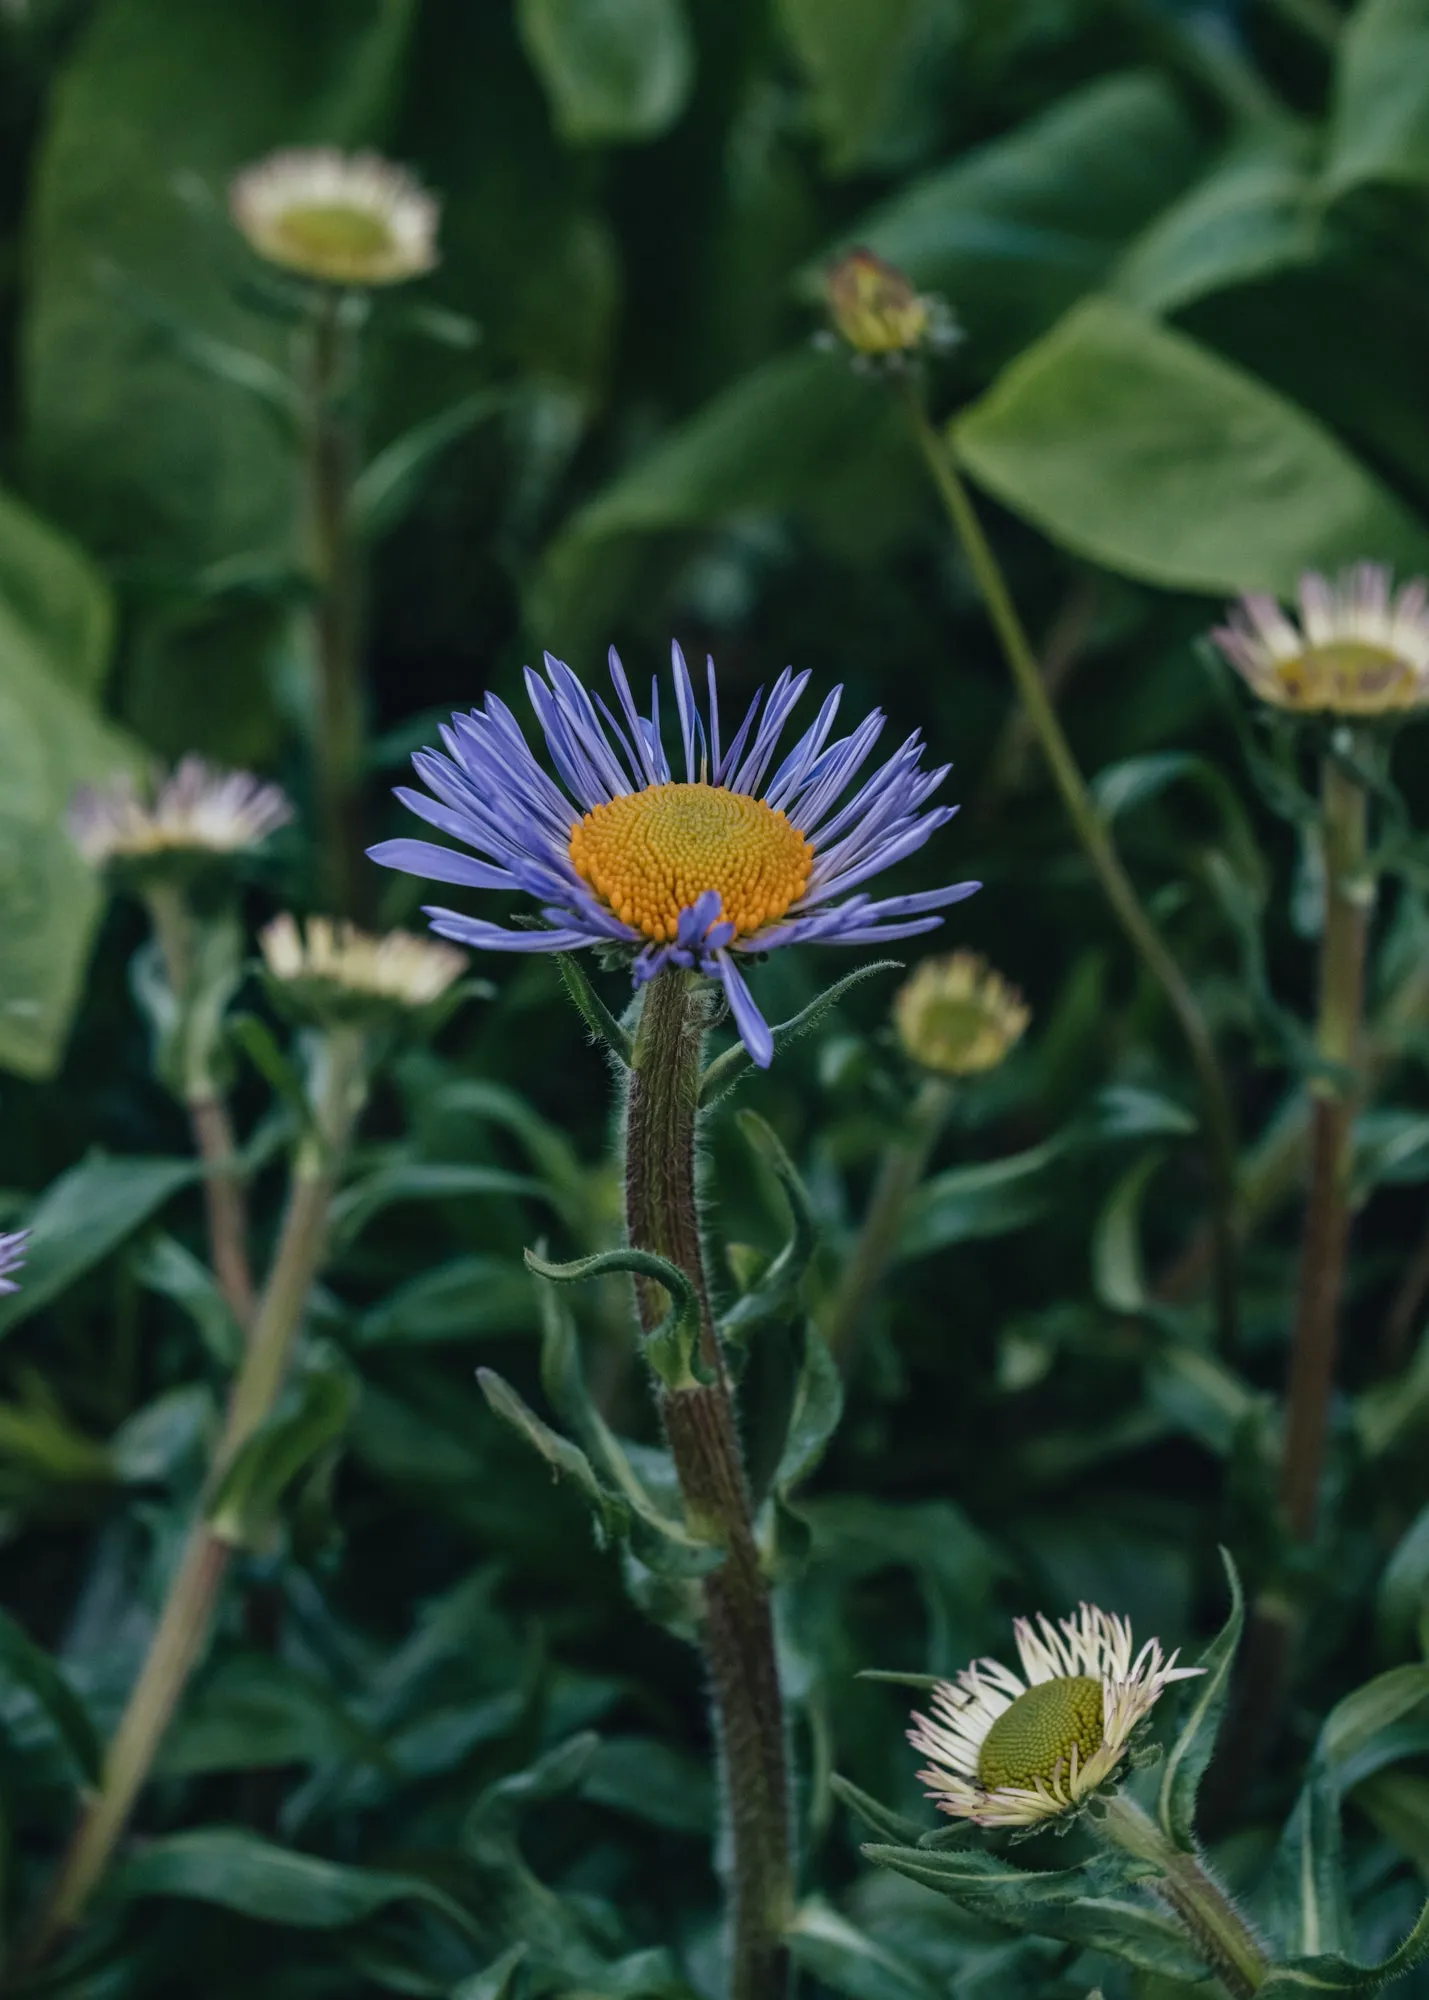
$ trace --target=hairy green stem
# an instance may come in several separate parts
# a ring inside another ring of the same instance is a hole
[[[77,1924],[113,1857],[187,1683],[206,1648],[232,1549],[200,1516],[193,1524],[135,1685],[106,1753],[99,1790],[88,1798],[37,1927],[21,1957],[22,1968],[36,1965]],[[311,1287],[322,1265],[335,1173],[361,1099],[361,1041],[355,1030],[339,1029],[328,1037],[313,1132],[304,1138],[295,1161],[279,1241],[211,1467],[210,1487],[275,1406],[282,1389]]]
[[[249,1237],[246,1190],[238,1163],[233,1131],[226,1104],[213,1081],[212,1049],[186,1049],[183,1093],[197,1152],[205,1168],[203,1187],[211,1268],[224,1298],[241,1328],[249,1329],[256,1305],[248,1244]],[[192,918],[181,891],[171,883],[155,882],[146,897],[155,936],[179,1013],[187,1010],[194,970],[191,937]]]
[[[627,1222],[631,1245],[666,1257],[688,1274],[701,1301],[700,1353],[709,1385],[662,1393],[661,1410],[691,1528],[725,1548],[725,1561],[703,1581],[701,1640],[711,1680],[728,1823],[731,2000],[779,2000],[789,1985],[789,1959],[783,1937],[792,1911],[792,1867],[785,1731],[768,1586],[760,1565],[730,1390],[711,1313],[699,1229],[696,1172],[696,1125],[706,1002],[701,986],[683,972],[670,968],[649,982],[635,1044],[626,1123]],[[666,1311],[662,1287],[644,1279],[636,1281],[640,1317],[648,1333]]]
[[[1124,1793],[1112,1794],[1095,1823],[1105,1840],[1158,1871],[1149,1884],[1185,1926],[1195,1946],[1236,2000],[1246,2000],[1260,1989],[1271,1971],[1266,1954],[1230,1899],[1197,1857],[1176,1847],[1153,1820]]]
[[[1238,1323],[1235,1215],[1237,1134],[1230,1099],[1207,1022],[1188,981],[1141,903],[1090,794],[1049,696],[1037,661],[1002,572],[951,455],[929,419],[917,389],[907,397],[917,439],[977,583],[1015,685],[1075,833],[1128,940],[1174,1014],[1188,1048],[1200,1087],[1211,1174],[1216,1310],[1223,1345],[1234,1346]]]
[[[309,327],[303,474],[307,566],[314,592],[313,643],[316,686],[314,751],[327,892],[336,911],[347,916],[362,916],[363,789],[365,740],[360,654],[361,580],[350,514],[356,442],[343,404],[351,393],[352,339],[343,319],[345,296],[325,289],[314,303]]]
[[[911,1108],[904,1131],[889,1146],[881,1164],[866,1217],[843,1272],[826,1321],[825,1337],[845,1377],[852,1373],[869,1307],[896,1248],[909,1202],[917,1190],[952,1103],[953,1090],[946,1078],[927,1077]]]

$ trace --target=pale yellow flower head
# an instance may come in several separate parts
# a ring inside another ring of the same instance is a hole
[[[894,1022],[904,1051],[922,1067],[942,1075],[963,1076],[987,1071],[999,1065],[1022,1037],[1032,1017],[1018,990],[1002,978],[979,954],[963,951],[924,960],[899,990],[894,1001]]]
[[[1134,1654],[1130,1622],[1083,1603],[1076,1616],[1054,1626],[1045,1617],[1013,1623],[1021,1675],[993,1659],[980,1659],[931,1691],[932,1719],[916,1713],[908,1741],[932,1761],[920,1774],[941,1812],[991,1827],[1028,1826],[1069,1812],[1114,1777],[1130,1749],[1133,1733],[1172,1682],[1198,1675],[1203,1669],[1177,1667],[1175,1652],[1164,1658],[1158,1640],[1149,1640]]]
[[[1246,594],[1229,612],[1226,624],[1211,634],[1217,646],[1262,700],[1284,710],[1364,719],[1398,713],[1429,705],[1429,586],[1417,579],[1392,592],[1389,567],[1366,561],[1333,580],[1308,573],[1300,583],[1298,623],[1267,594]]]
[[[304,927],[286,911],[269,922],[258,939],[269,974],[279,984],[315,1003],[315,1011],[324,1011],[321,1002],[348,1002],[419,1010],[439,1000],[466,969],[466,954],[439,941],[398,930],[374,937],[351,924],[319,916],[308,918]]]
[[[403,282],[429,271],[437,261],[438,202],[410,173],[372,153],[346,154],[330,147],[277,151],[239,173],[230,184],[230,207],[235,223],[257,254],[272,263],[316,281],[352,287],[383,287]]]
[[[920,294],[902,271],[865,248],[853,248],[828,268],[825,278],[825,297],[833,329],[863,364],[897,367],[921,351],[944,349],[954,344],[959,336],[945,303],[935,296]]]

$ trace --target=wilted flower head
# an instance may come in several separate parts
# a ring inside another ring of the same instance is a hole
[[[267,260],[309,278],[336,285],[370,287],[397,284],[429,271],[436,263],[437,202],[410,173],[372,153],[346,154],[328,147],[277,151],[239,173],[229,187],[233,219],[254,250]]]
[[[1347,570],[1334,583],[1319,574],[1307,574],[1300,583],[1298,625],[1269,595],[1247,594],[1229,611],[1227,623],[1212,634],[1217,646],[1262,699],[1282,709],[1369,718],[1429,704],[1429,588],[1418,579],[1391,593],[1391,574],[1387,565],[1365,562]]]
[[[564,791],[535,759],[512,712],[496,696],[441,731],[447,754],[419,752],[413,763],[436,797],[404,788],[396,794],[413,812],[486,859],[406,838],[370,850],[378,862],[432,880],[534,895],[548,928],[509,929],[438,907],[427,909],[437,933],[480,948],[527,953],[604,945],[628,956],[637,986],[672,965],[720,980],[741,1037],[757,1064],[772,1060],[773,1038],[742,977],[737,961],[800,942],[863,944],[913,935],[942,921],[930,914],[973,893],[976,883],[875,900],[860,885],[921,847],[954,809],[922,810],[948,769],[925,770],[917,731],[848,797],[884,726],[876,710],[849,735],[830,741],[841,689],[827,696],[815,720],[770,773],[788,719],[811,676],[784,670],[764,703],[761,689],[729,743],[722,736],[713,662],[708,665],[708,714],[700,713],[682,652],[673,647],[674,693],[683,751],[683,778],[676,779],[661,742],[658,683],[653,684],[649,716],[639,714],[620,659],[611,649],[610,668],[619,715],[548,653],[544,680],[528,669],[526,687]]]
[[[943,301],[917,292],[903,272],[865,248],[854,248],[841,257],[827,271],[825,290],[831,320],[838,335],[862,358],[889,362],[924,349],[950,346],[957,336]]]
[[[0,1296],[16,1292],[20,1288],[12,1275],[23,1263],[28,1251],[30,1231],[24,1230],[18,1232],[0,1233]]]
[[[69,818],[71,833],[85,857],[96,866],[121,862],[145,862],[172,855],[201,856],[249,851],[293,817],[293,808],[281,789],[246,772],[220,771],[195,754],[184,757],[170,776],[145,793],[130,773],[117,776],[104,786],[83,788],[72,802]]]
[[[1000,1064],[1023,1035],[1032,1017],[1020,994],[978,954],[963,951],[923,961],[897,993],[894,1003],[895,1026],[905,1052],[923,1067],[941,1074],[959,1076],[990,1070]]]
[[[441,998],[465,970],[466,954],[431,939],[398,930],[374,937],[349,923],[314,915],[303,926],[286,911],[273,919],[261,933],[259,941],[269,975],[290,992],[302,1011],[323,1018],[426,1008]]]
[[[1045,1617],[1013,1623],[1022,1676],[992,1659],[977,1660],[958,1674],[956,1683],[939,1683],[932,1691],[933,1720],[916,1713],[908,1741],[933,1762],[918,1775],[932,1788],[928,1795],[944,1813],[988,1826],[1026,1826],[1066,1813],[1113,1776],[1127,1752],[1133,1732],[1172,1682],[1200,1674],[1204,1669],[1176,1667],[1176,1653],[1164,1659],[1158,1640],[1149,1640],[1133,1658],[1130,1623],[1083,1603],[1076,1616],[1055,1627]]]

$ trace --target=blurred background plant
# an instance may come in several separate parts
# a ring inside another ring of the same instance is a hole
[[[619,1240],[608,1071],[547,960],[485,962],[411,1034],[363,1014],[363,1117],[324,1157],[324,1241],[281,1302],[296,1364],[238,1500],[211,1479],[245,1327],[274,1274],[334,1031],[258,971],[258,933],[281,909],[418,930],[423,886],[364,866],[362,841],[406,829],[387,792],[453,709],[520,693],[520,667],[549,646],[591,680],[609,642],[640,668],[711,651],[734,707],[791,661],[952,761],[962,816],[895,886],[985,880],[932,950],[985,953],[995,984],[1006,1060],[948,1078],[917,1038],[918,984],[863,978],[707,1124],[716,1286],[741,1355],[749,1466],[769,1504],[801,1859],[791,1956],[816,1993],[1176,2000],[1203,1984],[1143,1927],[1032,1929],[945,1863],[940,1885],[868,1864],[854,1797],[900,1852],[932,1828],[903,1735],[911,1696],[858,1671],[948,1674],[1003,1641],[1007,1615],[1094,1600],[1195,1657],[1226,1616],[1220,1543],[1235,1553],[1259,1631],[1198,1825],[1274,1951],[1384,1960],[1413,1925],[1429,1869],[1429,1346],[1429,966],[1422,727],[1364,737],[1260,704],[1200,639],[1230,597],[1369,559],[1429,574],[1429,4],[1418,0],[407,0],[13,0],[0,11],[0,354],[0,1099],[8,1164],[0,1224],[32,1231],[20,1289],[0,1299],[0,1778],[4,1925],[32,1989],[55,1995],[506,1995],[718,1992],[722,1944],[708,1717],[687,1644],[689,1585],[612,1508],[598,1548],[574,1459],[556,1480],[476,1386],[493,1369],[538,1427],[580,1405],[668,1499],[620,1274],[544,1297],[521,1253],[579,1260]],[[220,1522],[228,1582],[88,1924],[40,1965],[33,1926],[201,1522]],[[86,860],[74,794],[174,765],[193,755],[281,786],[295,817],[221,869],[142,879]],[[373,196],[399,266],[333,267],[330,180],[298,187],[300,257],[278,257],[232,180],[291,148],[380,153],[412,177]],[[960,333],[921,364],[928,430],[910,427],[906,377],[817,343],[829,264],[856,245],[908,276],[894,329]],[[1219,1189],[1183,1012],[1103,894],[1108,853],[1185,986],[1234,1114],[1235,1170]],[[1087,804],[1081,820],[1007,679],[1006,589]],[[1344,1267],[1317,1277],[1307,1345],[1302,1227],[1312,1154]],[[810,1365],[801,1301],[836,1349],[844,1381],[785,1458]],[[771,1021],[814,1002],[822,969],[790,951],[753,974]],[[1364,1003],[1325,1009],[1316,960],[1364,919]],[[957,542],[928,469],[941,453],[987,541]],[[1279,1416],[1293,1348],[1301,1370],[1291,1453]],[[620,1012],[625,981],[591,971],[599,1000]],[[1214,1282],[1233,1267],[1234,1340]]]

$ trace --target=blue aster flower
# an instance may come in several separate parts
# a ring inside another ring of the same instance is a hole
[[[24,1230],[12,1233],[0,1233],[0,1297],[15,1292],[20,1288],[11,1274],[23,1264],[28,1251],[30,1231]]]
[[[910,895],[872,898],[861,885],[922,847],[956,808],[925,808],[950,767],[924,771],[918,731],[854,789],[886,722],[877,709],[848,735],[830,741],[842,690],[831,691],[813,722],[776,764],[780,740],[811,675],[784,670],[765,699],[761,688],[729,743],[722,736],[713,661],[708,664],[708,709],[701,714],[681,649],[672,647],[673,677],[684,776],[676,779],[661,740],[658,681],[652,682],[649,716],[640,715],[618,654],[608,656],[618,712],[548,653],[545,679],[528,668],[525,683],[559,784],[535,758],[512,711],[494,695],[441,731],[446,753],[419,751],[413,765],[434,796],[401,787],[395,794],[418,816],[484,858],[413,839],[388,840],[369,851],[377,862],[434,881],[532,895],[548,928],[507,928],[436,906],[426,910],[436,933],[470,947],[517,952],[560,952],[593,945],[627,952],[637,986],[671,965],[720,981],[744,1045],[760,1067],[772,1060],[773,1038],[746,985],[738,962],[796,943],[876,944],[918,934],[942,922],[934,913],[976,891],[976,881]]]

